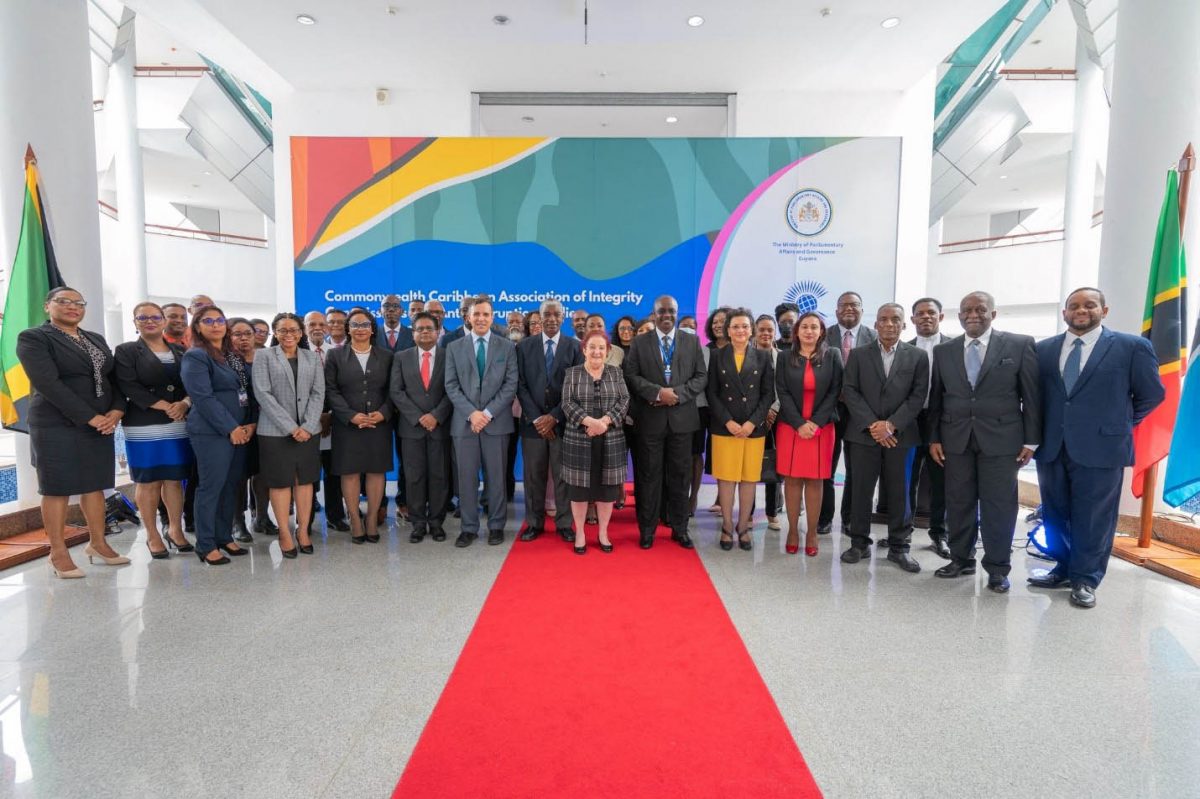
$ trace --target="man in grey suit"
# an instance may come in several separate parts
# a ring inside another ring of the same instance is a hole
[[[521,433],[523,457],[526,528],[519,537],[524,541],[533,541],[543,532],[547,479],[551,475],[554,485],[556,532],[565,540],[574,541],[570,502],[561,467],[561,439],[565,419],[561,406],[562,388],[567,368],[584,363],[579,341],[561,333],[564,310],[561,301],[549,299],[541,303],[542,334],[525,338],[517,346],[519,374],[518,395],[521,406]]]
[[[928,394],[929,366],[927,357],[913,345],[900,342],[899,337],[904,327],[904,307],[896,303],[887,303],[880,307],[876,316],[877,342],[853,349],[844,373],[843,399],[850,412],[845,434],[845,447],[855,462],[851,524],[851,546],[840,555],[843,563],[855,563],[869,556],[872,501],[877,481],[883,475],[888,505],[888,559],[910,573],[920,572],[920,566],[909,553],[912,522],[907,500],[907,467],[912,448],[921,440],[916,419]]]
[[[989,293],[977,290],[960,301],[959,320],[966,334],[935,347],[929,412],[931,430],[930,457],[945,467],[947,514],[951,562],[934,573],[939,577],[950,578],[976,573],[976,542],[981,537],[985,553],[981,563],[988,574],[988,588],[998,593],[1008,592],[1012,542],[1017,514],[1017,471],[1029,461],[1042,438],[1037,356],[1033,337],[992,330],[991,324],[996,315],[994,298]]]
[[[412,319],[412,329],[416,346],[397,353],[393,360],[390,383],[390,395],[398,410],[396,429],[401,442],[401,460],[406,464],[403,476],[406,482],[409,516],[412,526],[409,542],[418,543],[428,534],[436,541],[445,541],[443,525],[449,498],[449,423],[453,407],[445,391],[446,349],[437,345],[438,325],[434,315],[419,311]]]
[[[507,507],[504,476],[509,435],[514,433],[512,406],[519,383],[515,344],[492,332],[493,304],[490,296],[480,295],[471,306],[470,332],[448,346],[445,381],[446,393],[453,406],[451,433],[456,461],[462,530],[455,543],[457,547],[468,547],[479,534],[479,509],[475,497],[481,464],[483,468],[488,511],[488,544],[503,544]]]
[[[877,338],[875,331],[861,324],[863,312],[862,298],[856,291],[846,291],[838,297],[836,308],[838,323],[827,330],[828,347],[840,350],[843,364],[847,363],[852,349],[874,342]],[[821,510],[818,520],[818,534],[829,534],[832,530],[835,502],[834,480],[832,476],[825,480]],[[850,456],[847,452],[845,460],[845,479],[840,511],[842,532],[849,532],[852,495],[852,468]],[[836,471],[848,420],[849,412],[844,403],[839,400],[832,459],[833,471]]]

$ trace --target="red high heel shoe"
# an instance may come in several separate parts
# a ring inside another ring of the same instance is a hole
[[[819,551],[818,545],[811,547],[805,547],[805,552],[806,556],[810,557],[814,557],[818,555]]]
[[[795,544],[785,543],[785,552],[788,554],[797,554],[799,550],[799,544],[798,542]]]

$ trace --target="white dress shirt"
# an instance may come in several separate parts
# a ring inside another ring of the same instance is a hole
[[[1080,372],[1082,373],[1088,359],[1103,331],[1103,326],[1098,326],[1092,330],[1080,336],[1068,331],[1064,337],[1059,359],[1059,366],[1060,374],[1064,371],[1066,363],[1076,339],[1083,341],[1080,356]]]

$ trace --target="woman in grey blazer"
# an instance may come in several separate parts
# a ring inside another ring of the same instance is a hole
[[[296,547],[287,528],[289,505],[294,493],[299,551],[311,555],[314,549],[309,539],[309,527],[312,511],[312,484],[320,478],[321,469],[319,444],[325,391],[324,372],[318,354],[299,346],[303,330],[302,320],[296,314],[285,312],[276,315],[272,322],[276,346],[266,348],[256,357],[253,372],[253,386],[260,409],[258,432],[259,439],[260,475],[270,489],[271,504],[280,527],[280,548],[285,557],[296,558]]]

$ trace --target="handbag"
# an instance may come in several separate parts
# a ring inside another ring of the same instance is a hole
[[[776,469],[776,449],[765,449],[763,457],[760,480],[765,483],[778,482],[779,478]]]

